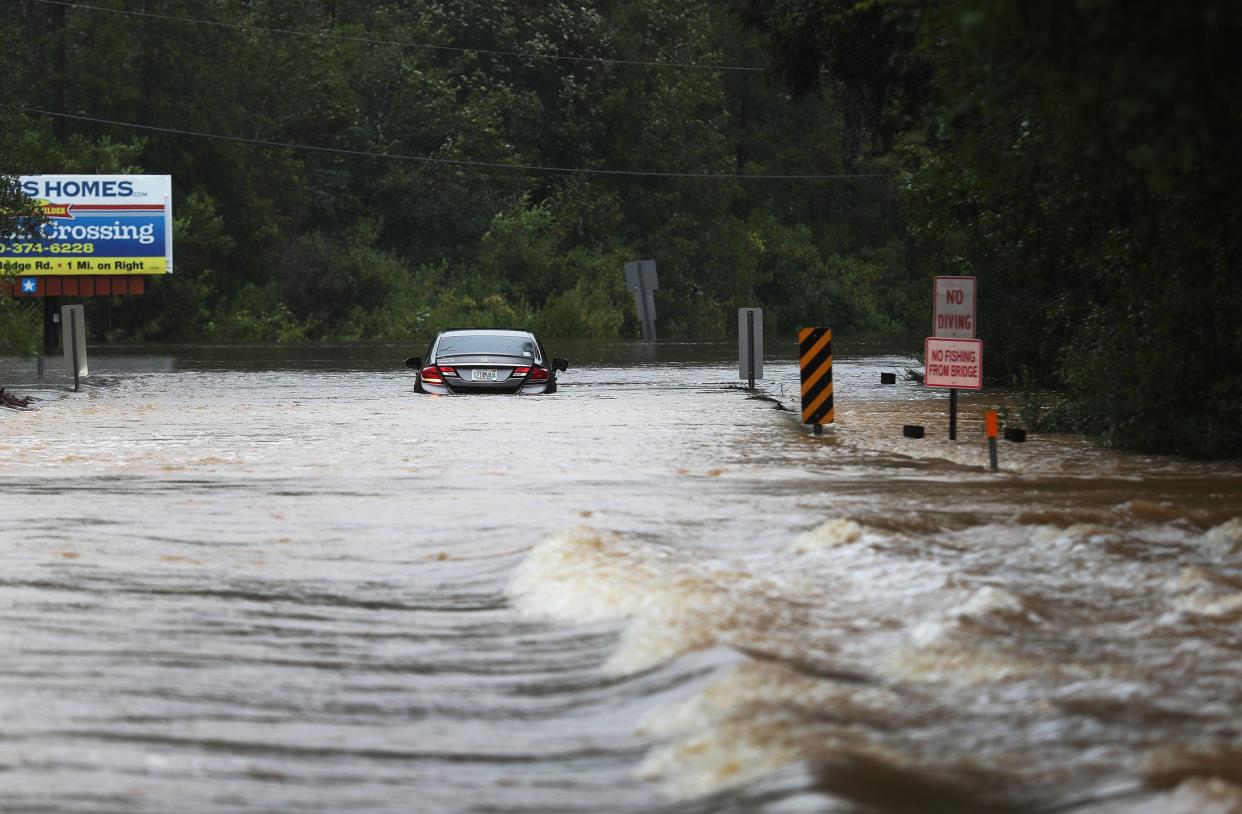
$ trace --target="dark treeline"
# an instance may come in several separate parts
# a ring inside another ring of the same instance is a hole
[[[1045,424],[1144,449],[1219,456],[1242,455],[1242,296],[1239,292],[1241,164],[1232,153],[1242,114],[1242,7],[1226,0],[1182,4],[1145,0],[807,0],[519,2],[302,0],[95,0],[89,9],[46,0],[15,0],[0,11],[5,32],[2,103],[27,108],[0,116],[0,173],[150,171],[174,176],[177,272],[111,312],[110,340],[284,340],[422,337],[444,325],[526,325],[557,336],[637,336],[638,329],[620,272],[624,260],[653,257],[661,263],[660,330],[665,337],[727,334],[738,305],[762,305],[775,331],[826,321],[839,328],[926,330],[933,274],[977,274],[989,372],[1000,381],[1065,390]],[[254,144],[48,116],[32,109],[262,141]],[[727,176],[606,175],[517,169],[513,166]],[[880,175],[854,179],[760,180],[747,175]],[[351,152],[315,152],[272,144],[310,145]],[[760,72],[686,66],[773,67]]]
[[[851,0],[745,0],[748,24],[763,32],[781,76],[795,92],[839,98],[846,127],[871,134],[869,150],[901,161],[908,224],[919,265],[979,276],[980,327],[990,371],[1068,388],[1049,423],[1136,448],[1214,456],[1242,456],[1242,163],[1237,154],[1242,107],[1242,5],[1230,0],[1181,3],[1158,0],[916,0],[859,3]]]
[[[897,195],[889,179],[746,181],[748,175],[849,174],[868,171],[867,159],[847,147],[836,107],[828,97],[793,101],[762,72],[629,64],[609,60],[754,66],[768,59],[731,9],[712,2],[376,2],[372,0],[99,0],[92,9],[24,0],[8,10],[6,25],[20,32],[14,53],[21,102],[31,108],[271,142],[331,148],[369,155],[307,151],[179,135],[29,113],[19,117],[18,165],[24,172],[157,172],[174,176],[176,273],[112,314],[112,339],[222,340],[375,339],[420,336],[447,325],[529,325],[551,336],[636,336],[638,328],[621,274],[624,261],[652,256],[661,264],[660,327],[664,336],[715,336],[728,332],[736,306],[763,303],[779,330],[831,316],[844,327],[900,328],[927,310],[927,296],[908,264]],[[508,169],[503,165],[717,175],[709,178],[563,173]],[[418,161],[416,157],[489,163],[492,167]]]

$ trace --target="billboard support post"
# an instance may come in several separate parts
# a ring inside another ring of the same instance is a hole
[[[44,296],[43,301],[43,347],[45,352],[52,353],[59,349],[60,342],[60,332],[57,317],[60,309],[59,298],[54,296]]]

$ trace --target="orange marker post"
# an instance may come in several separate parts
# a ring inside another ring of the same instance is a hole
[[[985,427],[988,440],[990,468],[993,472],[998,470],[997,442],[997,438],[999,427],[998,415],[996,410],[987,410],[985,414]]]

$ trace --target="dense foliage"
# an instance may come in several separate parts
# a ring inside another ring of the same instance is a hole
[[[33,201],[22,194],[14,177],[23,169],[17,147],[23,129],[10,116],[0,116],[0,222],[6,235],[20,237],[24,235],[33,236],[41,217]],[[10,297],[0,295],[0,348],[11,348],[27,353],[35,352],[38,346],[40,314],[31,307],[23,307]],[[14,31],[0,29],[0,77],[19,77],[19,69],[12,58]],[[9,110],[18,102],[17,95],[18,81],[0,82],[0,109]],[[0,265],[0,282],[6,282],[11,274]]]
[[[653,256],[660,262],[660,330],[664,336],[726,334],[738,305],[763,305],[775,331],[824,320],[840,328],[923,329],[933,274],[974,274],[980,278],[980,327],[991,374],[1003,380],[1067,388],[1047,422],[1123,445],[1206,455],[1242,455],[1242,295],[1238,292],[1240,162],[1231,154],[1242,112],[1242,6],[1223,0],[1176,5],[1155,0],[683,0],[518,3],[514,0],[96,0],[88,7],[47,0],[16,0],[0,9],[0,29],[12,33],[0,125],[0,172],[154,172],[174,175],[177,273],[110,312],[109,338],[255,340],[418,338],[445,324],[530,325],[550,335],[636,336],[638,329],[620,271],[624,260]],[[211,134],[217,138],[52,116],[35,110]],[[754,175],[879,174],[854,179],[760,180]],[[628,175],[546,170],[640,170]]]
[[[1242,456],[1242,222],[1242,164],[1234,153],[1242,122],[1242,5],[1225,0],[1181,4],[1147,0],[933,0],[859,3],[854,0],[746,0],[748,23],[764,33],[782,75],[796,92],[838,95],[863,147],[901,163],[915,256],[930,271],[976,274],[980,281],[980,329],[991,371],[1069,387],[1049,421],[1123,445],[1212,456]]]
[[[27,108],[343,152],[283,148],[23,113],[27,172],[154,172],[174,176],[176,273],[111,313],[111,338],[258,340],[418,338],[444,325],[530,325],[551,336],[637,336],[633,299],[623,290],[623,262],[653,256],[660,265],[660,331],[664,336],[725,334],[739,305],[764,305],[776,330],[827,320],[844,327],[893,329],[925,314],[925,288],[905,261],[906,241],[889,178],[780,181],[747,178],[756,174],[861,173],[868,166],[841,142],[842,120],[830,99],[795,100],[760,73],[598,60],[751,65],[767,58],[728,7],[709,2],[401,2],[362,0],[97,0],[93,8],[26,0],[1,13],[21,36],[18,57],[32,67],[20,91]],[[508,168],[514,166],[707,174],[715,177],[586,174]],[[439,163],[418,158],[488,163],[492,166]]]

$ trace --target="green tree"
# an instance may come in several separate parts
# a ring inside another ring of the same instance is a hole
[[[912,257],[924,273],[970,273],[980,278],[980,328],[993,374],[1026,375],[1067,386],[1054,426],[1084,431],[1121,446],[1213,456],[1242,455],[1242,299],[1232,278],[1241,261],[1239,227],[1242,166],[1232,156],[1239,120],[1241,9],[1222,0],[1183,7],[1153,0],[1029,3],[1018,0],[927,0],[919,3],[781,2],[742,4],[742,14],[765,34],[784,77],[798,91],[814,90],[823,78],[861,102],[856,126],[875,136],[868,142],[903,167],[906,217],[917,246]]]

